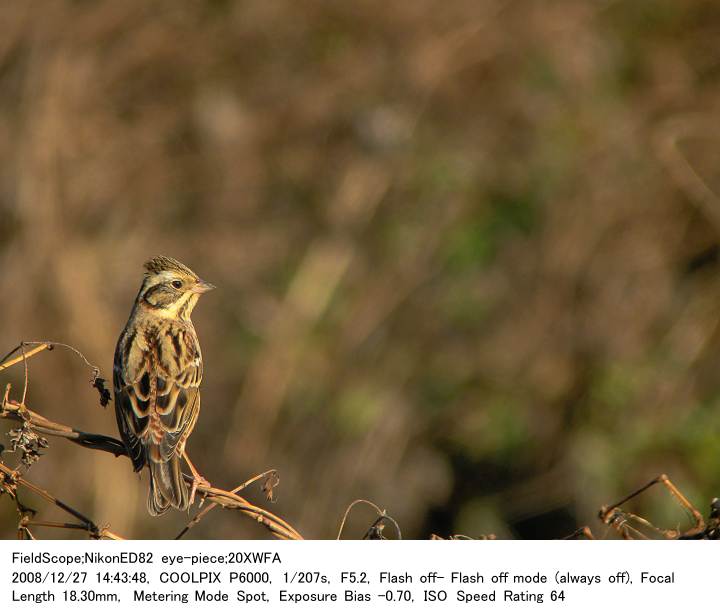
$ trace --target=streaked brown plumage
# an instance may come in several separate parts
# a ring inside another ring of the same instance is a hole
[[[114,382],[116,417],[119,430],[137,473],[147,465],[150,472],[150,484],[147,505],[150,515],[160,515],[172,507],[184,511],[191,503],[182,474],[180,461],[183,456],[186,442],[196,423],[200,407],[200,386],[203,370],[202,358],[198,339],[190,317],[199,296],[214,287],[203,281],[186,266],[171,258],[158,256],[145,263],[146,272],[128,321],[117,343],[114,361]],[[201,479],[191,467],[197,481]]]

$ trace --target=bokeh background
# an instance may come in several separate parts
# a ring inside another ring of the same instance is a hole
[[[407,538],[458,533],[523,538],[558,538],[595,519],[598,509],[665,471],[703,512],[720,489],[720,47],[720,5],[713,0],[555,0],[271,1],[49,1],[3,3],[0,15],[0,345],[5,352],[23,340],[50,339],[76,345],[110,378],[113,350],[141,281],[143,261],[159,253],[175,256],[217,286],[193,313],[205,359],[202,412],[187,450],[206,478],[229,489],[262,470],[277,468],[282,478],[273,509],[310,538],[333,538],[348,502],[367,497],[396,517]],[[56,440],[26,476],[125,537],[172,538],[189,518],[180,512],[151,520],[145,510],[147,478],[133,475],[129,462]],[[71,354],[58,349],[31,360],[28,406],[48,416],[90,431],[116,434],[114,411],[100,407],[86,367]],[[265,538],[264,530],[238,514],[217,510],[187,536],[195,538]],[[660,491],[634,504],[634,511],[671,527],[687,523],[682,511]],[[15,506],[6,496],[0,498],[0,537],[15,537]],[[360,508],[350,516],[345,536],[360,538],[375,516]],[[59,513],[28,496],[44,519],[63,519]],[[0,375],[21,391],[21,368]],[[256,486],[245,496],[264,505]],[[76,536],[47,529],[41,537]]]

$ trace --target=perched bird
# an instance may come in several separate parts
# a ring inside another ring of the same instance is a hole
[[[186,442],[196,423],[200,407],[200,387],[203,371],[202,356],[197,336],[190,316],[200,296],[215,287],[201,279],[189,268],[172,258],[159,255],[144,264],[146,272],[128,321],[118,340],[114,358],[114,383],[116,418],[120,434],[137,473],[148,465],[150,478],[147,508],[151,515],[161,515],[171,507],[185,511],[192,502],[196,487],[205,481],[196,470],[185,453]],[[184,481],[181,466],[181,457],[186,459],[194,478],[190,496]]]

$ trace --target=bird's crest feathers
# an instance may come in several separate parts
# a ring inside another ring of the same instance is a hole
[[[144,267],[148,274],[157,274],[168,271],[188,276],[194,278],[198,278],[196,274],[189,268],[175,259],[160,255],[151,259],[144,264]]]

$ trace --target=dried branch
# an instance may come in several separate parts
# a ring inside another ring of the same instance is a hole
[[[602,507],[599,512],[600,520],[613,529],[624,539],[646,539],[650,538],[640,530],[634,527],[633,523],[638,524],[653,533],[665,539],[714,538],[713,533],[707,530],[718,522],[713,522],[715,499],[711,505],[711,522],[709,527],[701,514],[669,479],[667,475],[662,474],[628,495],[615,504]],[[660,529],[647,520],[635,514],[624,511],[619,507],[654,486],[658,484],[664,486],[668,492],[680,505],[694,522],[694,526],[686,531],[682,532],[675,529]]]
[[[267,528],[272,534],[281,539],[296,540],[302,540],[303,536],[288,523],[278,516],[252,504],[248,501],[236,494],[210,486],[199,485],[197,489],[197,493],[205,496],[206,500],[229,509],[236,509]],[[185,476],[186,481],[191,486],[192,478]]]
[[[230,494],[236,494],[246,488],[253,483],[263,478],[267,478],[263,488],[268,496],[268,500],[273,502],[272,489],[276,486],[279,481],[278,473],[275,469],[271,469],[248,480],[231,491]],[[195,516],[182,530],[174,539],[180,539],[193,527],[197,524],[213,509],[220,503],[212,502],[206,507],[200,510]]]
[[[461,534],[454,534],[450,535],[446,538],[436,534],[432,533],[430,536],[430,540],[496,540],[497,538],[495,534],[480,535],[476,537],[472,537],[467,535]]]
[[[28,358],[46,350],[51,350],[56,346],[68,349],[76,353],[93,372],[90,384],[100,392],[100,402],[104,407],[110,399],[110,393],[106,389],[98,367],[90,363],[78,349],[67,344],[48,341],[22,342],[1,359],[0,371],[22,362],[25,368],[25,377],[22,401],[10,400],[10,384],[8,384],[0,408],[0,418],[21,423],[21,427],[14,436],[16,447],[22,450],[24,463],[27,467],[38,458],[40,448],[46,446],[46,440],[38,438],[38,434],[55,437],[61,437],[86,448],[108,452],[117,457],[128,455],[124,444],[114,437],[86,432],[51,420],[28,408],[25,403],[28,384]],[[210,501],[211,505],[178,535],[181,536],[202,519],[211,508],[218,505],[225,508],[237,510],[264,526],[276,537],[284,539],[302,539],[300,533],[279,516],[254,505],[236,493],[260,478],[267,477],[264,489],[272,501],[272,491],[279,481],[276,470],[272,470],[253,478],[230,492],[209,485],[198,485],[196,491],[202,499]],[[15,480],[25,485],[48,500],[77,516],[82,516],[43,490],[21,478],[15,471],[11,471]],[[83,515],[81,519],[85,525],[94,524]],[[28,536],[32,536],[25,523],[22,531]],[[193,478],[184,476],[185,481],[192,486]],[[36,345],[31,350],[25,350],[29,345]]]
[[[32,430],[45,435],[64,438],[84,447],[110,453],[116,456],[128,456],[123,442],[109,436],[85,432],[50,420],[24,406],[19,402],[11,400],[6,396],[0,407],[0,418],[26,423]],[[301,534],[288,523],[274,514],[254,505],[233,492],[229,492],[210,485],[199,485],[196,493],[209,501],[228,509],[236,509],[263,525],[276,537],[284,539],[302,539]],[[192,477],[184,476],[188,485],[192,485]],[[245,488],[247,482],[238,488]]]
[[[390,516],[383,514],[374,521],[363,537],[364,540],[384,540],[389,539],[383,535],[386,520],[394,525],[397,535],[397,540],[402,540],[402,534],[399,525],[395,519]]]
[[[341,540],[343,530],[350,511],[358,504],[365,504],[373,508],[379,516],[366,533],[363,539],[386,539],[382,534],[384,527],[383,521],[390,521],[395,527],[399,539],[403,539],[398,523],[392,517],[388,516],[386,511],[381,509],[374,503],[368,500],[362,499],[356,499],[348,505],[343,516],[336,539]]]
[[[22,342],[3,357],[0,364],[0,371],[4,370],[18,363],[23,362],[25,366],[25,376],[24,389],[22,401],[25,402],[28,385],[28,375],[27,360],[31,357],[45,350],[51,351],[56,347],[60,347],[71,351],[80,357],[87,367],[92,369],[91,385],[100,393],[100,404],[105,408],[111,398],[110,392],[105,385],[105,379],[99,377],[101,372],[99,367],[89,362],[83,353],[71,345],[64,343],[53,341],[31,341],[29,342]],[[35,347],[26,351],[26,347],[35,345]],[[17,353],[21,353],[15,357],[11,357]]]
[[[583,526],[567,536],[562,538],[564,540],[576,540],[581,539],[594,540],[595,538],[591,530],[588,526]]]
[[[0,365],[0,372],[39,353],[46,350],[52,350],[52,346],[47,343],[43,343],[31,350],[23,353],[20,355],[11,359],[8,359],[23,349],[25,345],[33,343],[21,343],[2,358]]]
[[[123,539],[120,536],[110,531],[108,527],[100,527],[88,517],[71,507],[48,492],[20,476],[19,472],[10,468],[0,461],[0,493],[7,492],[16,502],[20,516],[18,531],[24,531],[27,536],[34,538],[27,528],[35,512],[21,505],[17,496],[17,487],[21,486],[29,490],[48,502],[68,513],[82,523],[80,524],[54,523],[55,527],[62,524],[62,527],[82,530],[88,533],[91,538],[98,539]],[[52,523],[34,523],[38,526],[48,526]]]
[[[105,451],[116,456],[128,456],[124,444],[119,440],[109,436],[85,432],[50,420],[26,407],[19,402],[5,398],[0,406],[0,419],[4,419],[27,423],[33,431],[44,435],[65,438],[81,446],[91,449]]]

